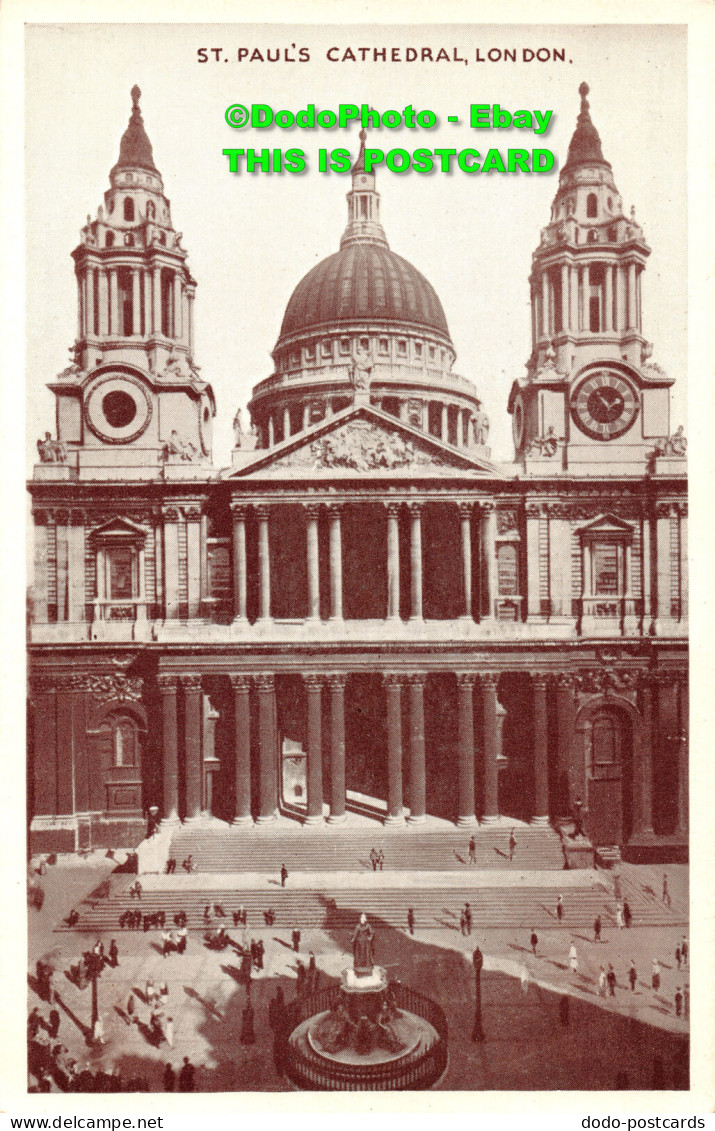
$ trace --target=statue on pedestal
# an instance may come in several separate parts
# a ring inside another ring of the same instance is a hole
[[[360,976],[372,975],[374,963],[374,949],[373,945],[374,933],[367,921],[366,915],[362,913],[358,924],[353,934],[351,941],[353,949],[353,964],[355,975]]]

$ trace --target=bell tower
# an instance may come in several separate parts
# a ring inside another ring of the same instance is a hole
[[[140,90],[134,85],[130,120],[121,140],[119,158],[110,172],[110,185],[94,219],[88,216],[79,245],[73,252],[78,298],[77,335],[70,364],[49,387],[57,398],[57,450],[63,453],[68,475],[83,478],[150,478],[168,472],[168,478],[187,478],[211,458],[211,428],[216,406],[210,385],[202,380],[194,360],[193,304],[196,284],[189,269],[181,235],[173,228],[170,206],[139,108]]]
[[[641,281],[650,250],[633,210],[626,217],[610,164],[603,156],[600,138],[590,116],[587,83],[580,84],[580,111],[551,209],[550,220],[533,255],[530,280],[531,298],[532,348],[525,378],[513,384],[508,407],[512,417],[516,460],[526,471],[541,475],[569,471],[576,474],[643,473],[658,439],[669,435],[669,388],[673,382],[657,365],[648,362],[653,346],[642,336]]]

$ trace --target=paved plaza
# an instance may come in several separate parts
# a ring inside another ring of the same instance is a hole
[[[495,1090],[652,1088],[661,1070],[665,1088],[687,1087],[687,1019],[676,1017],[673,999],[678,986],[687,994],[689,969],[677,969],[674,950],[686,933],[688,867],[668,865],[671,905],[659,925],[639,926],[637,905],[632,928],[619,930],[606,913],[599,944],[578,905],[589,893],[612,882],[607,872],[505,873],[499,879],[505,891],[516,882],[537,891],[561,883],[565,914],[560,926],[546,902],[536,923],[496,928],[476,917],[469,937],[459,931],[463,874],[430,874],[430,884],[441,887],[442,916],[422,915],[419,876],[408,873],[354,874],[343,884],[338,924],[359,916],[365,891],[372,887],[402,888],[415,912],[415,933],[372,914],[378,960],[392,977],[426,993],[442,1006],[449,1022],[449,1064],[438,1088]],[[231,928],[230,909],[238,905],[235,883],[275,903],[278,918],[271,930],[253,910],[247,923],[250,936],[265,943],[264,969],[254,971],[250,996],[255,1018],[255,1044],[241,1044],[242,1014],[247,1001],[235,949],[209,951],[200,930],[190,930],[186,954],[161,955],[160,931],[68,931],[63,921],[72,908],[91,909],[100,901],[83,902],[106,880],[122,894],[133,877],[114,873],[115,863],[97,852],[83,861],[61,857],[41,880],[46,896],[42,910],[30,909],[29,1002],[47,1016],[50,1007],[38,998],[34,976],[36,959],[49,958],[55,967],[61,1019],[58,1037],[81,1066],[114,1071],[151,1091],[163,1091],[163,1068],[168,1061],[178,1069],[187,1055],[195,1066],[197,1091],[284,1090],[291,1086],[275,1067],[267,1007],[280,985],[288,1002],[295,996],[297,964],[314,952],[322,986],[328,986],[351,961],[349,927],[303,928],[299,954],[290,947],[293,922],[281,915],[274,876],[222,876],[230,935],[238,942],[242,932]],[[119,966],[104,968],[97,990],[106,1043],[100,1046],[87,1042],[91,1013],[91,987],[81,991],[64,973],[99,938],[119,944]],[[150,907],[152,892],[173,887],[177,910],[204,888],[215,892],[216,876],[142,876],[144,907]],[[166,1013],[174,1019],[173,1047],[153,1044],[144,992],[148,980],[169,985]],[[632,892],[642,889],[644,908],[658,905],[663,868],[625,865],[624,882]],[[484,1044],[473,1043],[474,981],[471,957],[476,944],[486,956],[482,981]],[[337,874],[302,873],[287,880],[297,895],[336,884]],[[612,963],[617,977],[615,997],[598,995],[599,969]],[[660,961],[662,981],[658,994],[651,989],[652,958]],[[486,873],[471,873],[475,907]],[[133,992],[138,1023],[129,1023],[125,1005]],[[626,974],[633,959],[639,976],[633,993]],[[577,947],[578,974],[568,969],[571,943]],[[569,998],[569,1025],[562,1024],[562,996]],[[539,935],[535,956],[530,945],[531,927]]]

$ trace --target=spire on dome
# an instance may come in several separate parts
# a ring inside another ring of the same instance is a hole
[[[579,88],[581,99],[580,112],[578,116],[576,128],[570,142],[567,159],[562,171],[578,165],[598,163],[611,167],[603,156],[599,134],[592,122],[589,111],[589,103],[587,99],[589,88],[588,83],[582,82]]]
[[[141,113],[139,108],[140,88],[136,85],[131,89],[132,110],[127,129],[122,136],[118,161],[114,168],[142,168],[158,173],[153,160],[152,146],[146,133]]]
[[[360,132],[359,136],[360,142],[360,150],[357,158],[351,169],[351,172],[353,176],[360,173],[364,174],[365,172],[364,156],[365,152],[365,143],[367,139],[367,131],[363,128]]]
[[[365,165],[365,145],[367,138],[367,132],[364,128],[359,132],[360,148],[357,158],[351,167],[352,185],[351,192],[347,194],[348,208],[348,224],[341,240],[341,248],[349,243],[364,242],[378,243],[387,247],[387,240],[380,221],[379,210],[379,195],[376,190],[374,171],[367,172]]]

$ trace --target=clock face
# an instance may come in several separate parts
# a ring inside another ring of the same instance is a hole
[[[151,402],[143,385],[135,378],[118,372],[104,374],[90,388],[85,398],[84,407],[85,422],[91,431],[101,440],[110,443],[127,443],[136,439],[145,431],[152,414]]]
[[[622,376],[609,371],[599,371],[592,373],[578,384],[571,396],[571,415],[577,426],[587,435],[597,440],[606,441],[620,437],[631,427],[637,416],[639,405],[637,392]]]

